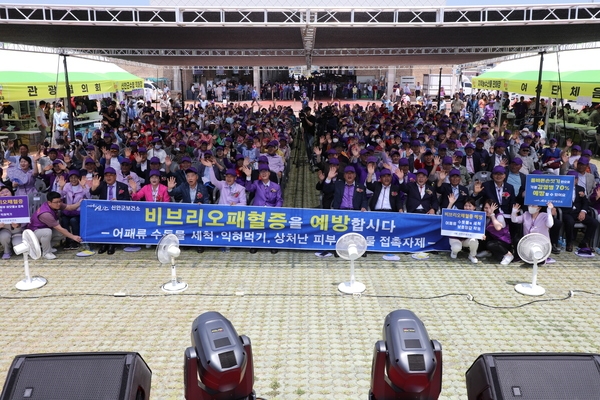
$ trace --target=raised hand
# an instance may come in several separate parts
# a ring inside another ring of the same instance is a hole
[[[495,212],[498,208],[498,204],[496,203],[492,203],[489,207],[489,211],[488,216],[491,216],[495,214]]]
[[[314,153],[315,155],[320,156],[322,154],[322,150],[319,146],[315,146],[314,149]]]
[[[371,175],[375,173],[375,164],[373,163],[368,163],[367,166],[367,171],[369,175]]]
[[[251,176],[252,171],[251,170],[248,166],[247,167],[246,165],[242,167],[242,172],[243,170],[244,174],[248,176],[248,177]]]
[[[449,204],[448,202],[448,208],[451,208],[454,204],[456,201],[456,197],[453,192],[448,195]]]
[[[212,162],[208,160],[204,159],[200,159],[200,160],[202,164],[203,165],[207,167],[212,167]]]
[[[331,165],[329,170],[327,178],[330,180],[336,177],[338,172],[338,166],[336,165]]]
[[[96,190],[100,184],[101,180],[99,175],[94,175],[92,180],[92,184],[91,188],[92,190]]]
[[[165,165],[168,169],[172,164],[172,161],[170,156],[167,155],[165,158]]]
[[[521,208],[520,204],[516,203],[513,206],[513,211],[517,211]]]
[[[438,180],[443,182],[446,178],[448,175],[448,173],[444,170],[442,170],[438,172]]]
[[[404,172],[399,168],[398,167],[395,171],[395,174],[400,182],[403,182],[404,178]]]
[[[129,180],[129,185],[133,193],[136,193],[137,191],[137,183],[132,179]],[[170,177],[174,179],[176,178],[172,177]]]
[[[63,175],[59,175],[57,178],[58,185],[61,190],[62,190],[66,183],[65,178]]]
[[[440,165],[441,163],[441,158],[439,156],[435,156],[434,159],[434,166],[436,167]]]
[[[319,170],[317,174],[318,176],[319,181],[324,181],[325,179],[325,175],[322,170]]]
[[[168,189],[171,190],[175,188],[176,186],[176,178],[173,176],[172,176],[168,178],[167,185]],[[134,184],[135,186],[135,183]]]

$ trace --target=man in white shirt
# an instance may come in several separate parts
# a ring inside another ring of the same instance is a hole
[[[43,100],[39,102],[39,106],[36,110],[35,115],[37,123],[38,129],[39,129],[41,133],[40,134],[41,140],[42,142],[45,138],[47,133],[48,123],[45,114],[44,109],[45,111],[46,102]]]
[[[61,104],[57,103],[55,106],[55,112],[53,116],[53,144],[56,145],[56,139],[65,139],[68,132],[68,130],[65,126],[68,122],[68,116],[66,112],[64,112]]]

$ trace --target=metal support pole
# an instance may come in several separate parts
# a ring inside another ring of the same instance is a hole
[[[541,84],[543,72],[543,64],[544,56],[545,52],[543,51],[539,53],[540,55],[540,63],[538,79],[538,83],[536,89],[536,100],[533,131],[537,133],[538,127],[538,123],[541,119],[539,114],[540,112],[540,100],[542,88],[542,84]]]
[[[437,100],[437,108],[438,112],[440,110],[441,98],[440,99],[441,91],[442,73],[442,68],[440,68],[439,71],[438,89]]]
[[[75,132],[73,115],[74,111],[71,101],[71,91],[68,78],[67,59],[67,55],[63,54],[64,72],[65,76],[66,94],[66,100],[68,113],[69,127],[69,136],[70,140],[74,140],[75,136]],[[65,142],[65,147],[67,145]]]

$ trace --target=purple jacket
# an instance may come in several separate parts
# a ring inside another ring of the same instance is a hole
[[[70,182],[68,182],[64,186],[62,191],[59,191],[62,197],[64,203],[68,205],[75,204],[84,199],[88,199],[91,197],[89,188],[86,186],[80,184],[75,187],[72,186]],[[62,213],[68,216],[75,216],[80,215],[80,209],[76,210],[63,210]]]
[[[51,208],[48,202],[43,203],[39,208],[31,217],[31,221],[28,226],[28,229],[34,231],[45,228],[49,228],[48,226],[39,220],[39,216],[44,213],[51,213],[54,217],[54,218],[58,220],[58,216],[56,211]]]

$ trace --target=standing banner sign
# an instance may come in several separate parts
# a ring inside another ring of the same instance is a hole
[[[566,175],[532,175],[530,174],[526,176],[525,201],[525,205],[534,205],[545,206],[548,202],[552,202],[555,207],[572,207],[572,198],[574,187],[574,176]]]
[[[485,226],[486,216],[485,212],[479,211],[474,211],[447,209],[442,209],[441,220],[441,234],[444,236],[464,238],[469,238],[482,239],[485,234]]]
[[[316,209],[255,207],[248,206],[200,205],[195,204],[92,200],[84,200],[81,206],[81,235],[84,241],[93,243],[128,244],[156,244],[164,234],[172,233],[178,236],[182,245],[193,246],[263,248],[315,250],[333,250],[338,239],[343,235],[350,232],[360,233],[367,239],[369,251],[400,252],[449,251],[449,240],[442,236],[440,230],[440,216],[402,213],[380,213]]]
[[[15,223],[30,223],[30,213],[28,201],[28,196],[13,196],[11,197],[0,197],[0,223],[6,224]]]

